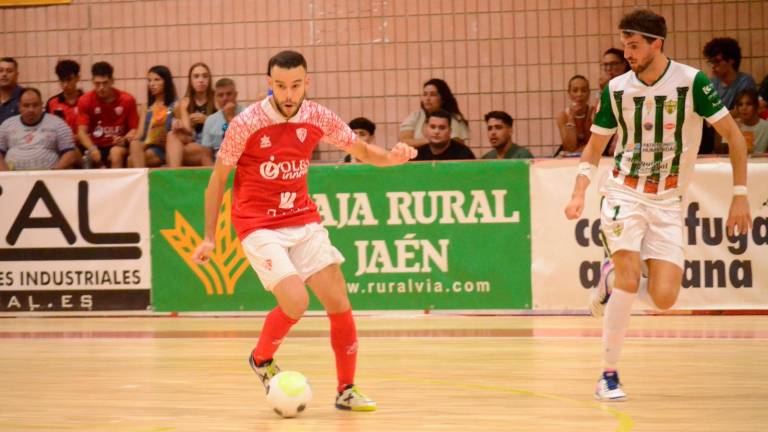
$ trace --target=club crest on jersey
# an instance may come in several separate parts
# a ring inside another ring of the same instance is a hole
[[[114,110],[115,114],[119,116],[120,115],[123,113],[123,106],[118,106],[114,108]]]
[[[296,130],[296,134],[298,138],[302,143],[305,141],[307,134],[307,129],[305,128],[299,128],[297,129]]]
[[[261,137],[260,144],[260,148],[267,148],[272,146],[269,136],[265,135]]]
[[[677,101],[673,100],[669,100],[671,101],[665,101],[664,103],[664,107],[668,114],[671,114],[676,110],[677,106]]]

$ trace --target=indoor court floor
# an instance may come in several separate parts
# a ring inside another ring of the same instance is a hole
[[[600,320],[583,316],[360,315],[357,319],[360,344],[357,381],[363,391],[380,404],[377,413],[338,412],[334,407],[335,375],[325,316],[306,317],[293,330],[275,358],[283,370],[299,370],[309,378],[315,396],[306,413],[295,419],[281,419],[266,407],[263,388],[245,361],[257,339],[262,317],[206,317],[0,318],[0,431],[121,431],[144,432],[197,431],[462,431],[638,431],[764,431],[768,425],[768,316],[633,316],[620,372],[629,400],[622,403],[598,403],[592,395],[600,367]]]

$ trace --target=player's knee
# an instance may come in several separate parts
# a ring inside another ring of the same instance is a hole
[[[309,297],[305,291],[302,296],[301,292],[292,297],[290,303],[286,305],[281,305],[281,307],[286,314],[290,317],[294,319],[298,319],[302,317],[308,308],[309,304]]]
[[[672,308],[676,302],[677,298],[677,290],[671,289],[663,290],[664,294],[657,294],[652,296],[653,301],[655,305],[660,311],[664,311],[668,310]]]
[[[618,267],[614,271],[614,287],[621,289],[624,291],[632,293],[637,292],[639,288],[639,284],[641,275],[639,270],[635,271],[629,269],[622,271],[618,271]]]
[[[347,296],[343,295],[338,296],[328,300],[326,305],[325,305],[327,312],[332,314],[345,312],[350,309],[351,309],[351,305]]]

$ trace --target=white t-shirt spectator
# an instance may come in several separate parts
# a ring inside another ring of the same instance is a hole
[[[28,125],[23,123],[20,115],[9,118],[0,126],[0,151],[4,156],[7,165],[13,170],[43,170],[52,169],[62,155],[75,149],[72,132],[68,125],[57,116],[44,113],[41,119],[36,124]]]

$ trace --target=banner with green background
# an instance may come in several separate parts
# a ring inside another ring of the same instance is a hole
[[[310,193],[317,204],[333,243],[346,258],[343,268],[350,298],[356,310],[476,310],[531,309],[531,264],[529,170],[527,161],[506,161],[413,163],[391,168],[379,168],[356,164],[311,166],[309,173]],[[150,200],[152,243],[153,305],[157,311],[267,311],[275,305],[272,295],[264,290],[242,252],[229,220],[230,188],[226,193],[217,230],[217,247],[209,263],[198,267],[189,257],[203,234],[203,202],[210,169],[185,169],[181,170],[155,170],[150,172]],[[322,310],[321,306],[314,298],[309,309]]]

